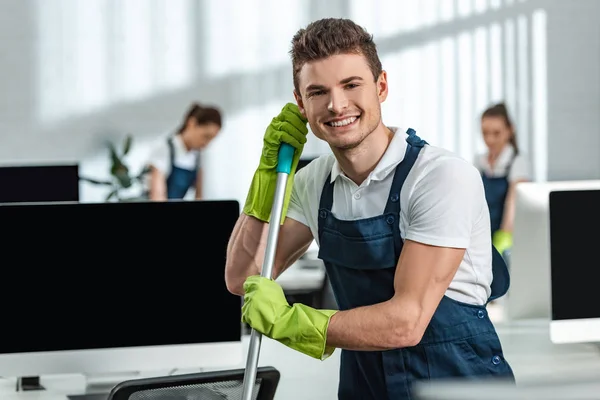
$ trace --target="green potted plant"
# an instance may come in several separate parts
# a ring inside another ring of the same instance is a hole
[[[108,186],[111,190],[107,195],[104,201],[108,201],[115,199],[120,202],[127,201],[136,201],[145,199],[142,192],[139,196],[123,195],[123,192],[127,191],[136,185],[141,185],[144,177],[149,171],[149,167],[144,167],[142,171],[136,175],[131,175],[129,167],[125,163],[124,159],[131,149],[133,141],[132,135],[127,135],[124,140],[122,149],[120,153],[112,142],[108,142],[108,147],[110,159],[110,174],[111,178],[108,180],[103,180],[86,177],[81,177],[80,180],[96,185]]]

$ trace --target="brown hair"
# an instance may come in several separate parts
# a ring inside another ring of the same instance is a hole
[[[294,35],[290,52],[292,60],[294,88],[299,95],[298,74],[305,63],[322,59],[335,55],[352,53],[361,54],[366,58],[373,75],[375,82],[383,70],[373,38],[366,30],[349,19],[333,18],[324,18],[311,23],[305,28],[301,29]]]
[[[185,129],[188,122],[192,117],[198,125],[208,124],[213,123],[222,128],[222,117],[220,112],[217,108],[213,107],[204,107],[197,103],[193,103],[188,110],[180,126],[177,131],[177,134],[181,134]]]
[[[481,119],[488,117],[501,117],[504,121],[507,127],[510,128],[512,134],[510,138],[510,142],[516,154],[518,154],[519,150],[516,137],[516,132],[513,124],[508,112],[506,105],[503,103],[498,103],[486,109],[483,113]]]

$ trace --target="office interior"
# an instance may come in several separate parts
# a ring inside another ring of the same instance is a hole
[[[2,40],[0,133],[0,215],[8,224],[4,275],[16,285],[17,300],[6,292],[3,305],[12,310],[0,338],[0,391],[2,399],[105,399],[116,384],[133,379],[235,370],[238,378],[246,364],[251,330],[240,322],[241,300],[227,292],[223,280],[224,261],[220,255],[243,204],[260,155],[265,128],[286,102],[294,101],[289,43],[296,30],[321,17],[353,18],[374,35],[391,90],[381,112],[387,125],[414,129],[431,144],[452,150],[469,161],[485,150],[479,121],[483,109],[496,102],[505,102],[516,126],[519,147],[529,160],[532,181],[518,185],[513,246],[510,257],[511,287],[507,295],[487,306],[519,384],[531,391],[550,387],[564,398],[600,398],[600,304],[591,297],[594,270],[599,264],[591,238],[600,222],[597,209],[584,206],[599,202],[600,180],[600,0],[287,0],[3,0],[0,4],[0,28]],[[204,188],[202,201],[189,194],[182,202],[132,202],[144,191],[142,179],[125,188],[111,174],[110,143],[121,152],[128,136],[131,149],[121,158],[133,177],[142,171],[154,145],[173,133],[191,102],[218,106],[223,114],[223,129],[203,152]],[[269,339],[262,339],[259,366],[277,370],[275,399],[336,399],[340,350],[324,361],[313,360]],[[290,300],[325,307],[336,307],[316,243],[278,279]],[[451,387],[433,385],[418,393],[421,399],[449,399],[490,392],[487,387],[454,393]],[[302,158],[307,162],[331,150],[310,133]],[[115,344],[100,345],[92,338],[109,329]],[[507,388],[503,398],[525,398]],[[147,269],[156,261],[160,276]],[[223,226],[212,226],[214,216]]]

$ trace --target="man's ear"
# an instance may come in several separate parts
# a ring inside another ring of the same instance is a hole
[[[377,81],[377,87],[378,95],[380,103],[382,103],[386,100],[388,93],[388,88],[389,90],[387,79],[387,75],[386,71],[382,71]]]
[[[302,98],[301,95],[296,92],[296,90],[295,89],[293,93],[298,106],[300,112],[305,119],[306,117],[306,116]]]

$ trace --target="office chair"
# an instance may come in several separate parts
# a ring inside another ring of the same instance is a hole
[[[108,400],[237,400],[242,398],[243,390],[244,369],[216,371],[148,378],[128,380],[120,383],[114,387],[108,396]],[[257,367],[256,383],[253,392],[252,400],[273,400],[280,377],[279,371],[273,367]]]

